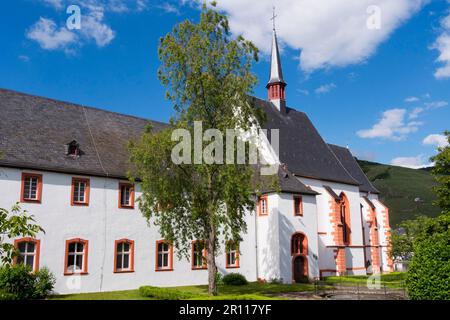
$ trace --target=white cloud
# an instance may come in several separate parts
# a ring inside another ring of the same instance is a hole
[[[358,131],[357,135],[362,138],[380,138],[387,139],[395,141],[399,141],[405,139],[407,135],[418,130],[418,128],[422,123],[416,121],[412,122],[406,122],[405,120],[407,113],[407,109],[401,109],[397,108],[384,111],[382,117],[379,122],[373,125],[372,128]]]
[[[20,55],[18,56],[19,60],[20,60],[24,62],[28,62],[30,61],[30,57],[26,55]]]
[[[70,4],[78,4],[81,8],[81,29],[77,30],[68,30],[65,25],[65,21],[61,21],[61,26],[57,26],[56,22],[50,19],[41,17],[27,32],[27,38],[38,42],[41,48],[48,50],[61,50],[67,53],[72,53],[81,46],[92,41],[99,47],[103,47],[111,43],[115,37],[115,33],[109,25],[105,21],[105,12],[123,13],[129,11],[128,2],[123,0],[88,0],[82,1],[78,0],[68,1],[52,1],[56,9],[60,5],[63,7]],[[51,3],[47,0],[41,0],[47,3]],[[146,3],[142,0],[141,3]]]
[[[92,39],[96,41],[97,46],[102,47],[107,45],[115,38],[115,33],[108,25],[103,22],[104,18],[104,9],[101,7],[92,6],[89,12],[82,17],[82,20],[80,32],[83,34],[86,39]]]
[[[42,0],[45,4],[49,5],[57,9],[62,9],[63,7],[63,0]]]
[[[316,89],[315,88],[315,93],[318,94],[324,94],[329,93],[329,92],[337,87],[334,83],[330,83],[321,86]]]
[[[423,144],[426,145],[433,145],[438,147],[443,148],[449,145],[449,144],[448,140],[446,136],[441,134],[430,134],[423,140]]]
[[[426,103],[425,102],[424,107],[417,107],[412,110],[409,115],[409,119],[415,119],[419,117],[419,115],[426,111],[432,110],[440,108],[445,107],[448,105],[448,102],[444,101],[436,101],[432,102]]]
[[[405,99],[405,102],[410,103],[416,102],[420,100],[420,99],[414,96],[410,97],[409,97]]]
[[[171,13],[178,14],[180,13],[178,7],[173,4],[172,4],[168,2],[165,2],[161,4],[156,7],[162,10],[167,13]]]
[[[443,65],[437,69],[434,76],[438,79],[450,78],[450,14],[443,19],[441,23],[443,31],[432,46],[431,49],[439,50],[439,55],[437,59],[438,64],[439,63]]]
[[[75,42],[77,38],[76,35],[64,27],[57,27],[56,23],[52,20],[41,17],[32,27],[31,27],[27,33],[27,37],[38,42],[41,48],[49,50],[56,50],[61,49],[66,50],[69,46]]]
[[[318,69],[336,66],[343,66],[363,62],[373,55],[380,44],[389,38],[392,32],[422,8],[429,0],[348,0],[344,1],[330,0],[279,0],[275,2],[271,0],[227,0],[218,2],[218,7],[228,14],[232,31],[253,41],[258,47],[266,52],[270,52],[272,26],[269,20],[272,13],[272,6],[276,4],[276,18],[277,31],[280,41],[294,49],[300,50],[300,64],[302,69],[308,73]],[[381,28],[377,30],[369,29],[366,24],[371,14],[366,12],[371,5],[379,6],[381,12]],[[201,0],[189,0],[198,2]]]
[[[408,168],[417,169],[432,166],[432,165],[424,155],[417,155],[419,156],[411,157],[399,157],[392,159],[391,164],[391,165],[404,167]]]

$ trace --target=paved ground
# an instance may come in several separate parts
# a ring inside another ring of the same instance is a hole
[[[298,292],[281,294],[282,296],[290,299],[303,300],[403,300],[407,299],[404,290],[400,289],[392,289],[388,288],[374,289],[363,288],[354,286],[336,286],[331,290],[320,290],[317,292]]]

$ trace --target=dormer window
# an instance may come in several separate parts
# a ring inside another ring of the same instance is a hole
[[[74,140],[72,141],[66,145],[66,155],[74,157],[76,157],[80,156],[81,152],[80,151],[80,146],[76,140]]]

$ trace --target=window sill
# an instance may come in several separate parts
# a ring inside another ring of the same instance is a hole
[[[170,269],[168,268],[166,269],[155,269],[155,272],[161,272],[168,271],[172,271],[175,269],[171,268]]]
[[[134,208],[134,206],[119,206],[119,209],[126,209],[133,210]]]
[[[81,275],[81,276],[85,275],[89,275],[89,273],[87,272],[66,272],[65,271],[64,276],[70,276]]]
[[[241,267],[238,265],[236,266],[226,266],[226,269],[236,269]]]
[[[207,266],[203,267],[191,267],[191,270],[207,270]]]
[[[134,270],[116,270],[112,273],[120,273],[118,274],[123,273],[134,273]]]
[[[36,200],[30,199],[23,199],[19,202],[24,203],[35,203],[40,204],[41,202],[41,200],[37,199]]]
[[[89,203],[75,202],[74,202],[70,205],[75,206],[89,206]]]

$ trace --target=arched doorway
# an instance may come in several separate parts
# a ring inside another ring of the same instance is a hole
[[[304,234],[299,232],[294,234],[291,239],[291,245],[292,267],[292,274],[293,282],[299,283],[304,282],[308,280],[308,257],[307,259],[308,251],[308,242],[307,238]]]
[[[304,256],[300,255],[293,258],[293,278],[294,282],[298,283],[302,283],[307,281],[308,279],[308,273],[307,258]]]

